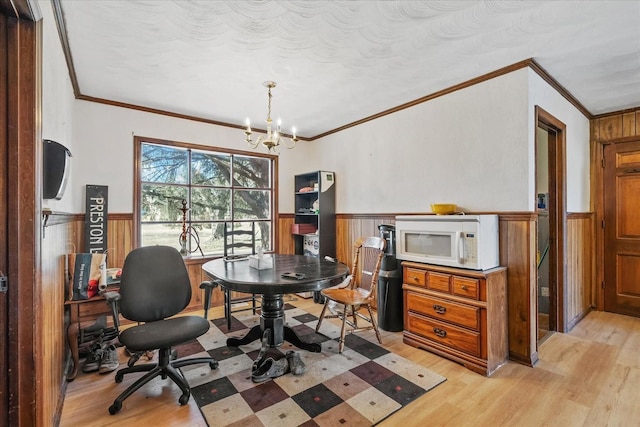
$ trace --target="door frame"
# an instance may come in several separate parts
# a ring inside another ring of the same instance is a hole
[[[0,179],[0,202],[7,206],[0,216],[3,222],[0,228],[0,265],[8,278],[8,291],[0,296],[0,307],[6,308],[6,315],[0,323],[1,340],[4,345],[0,357],[1,378],[0,397],[4,397],[0,413],[0,425],[43,425],[43,416],[38,411],[41,390],[37,388],[38,376],[37,349],[42,320],[38,316],[40,280],[41,168],[40,156],[41,124],[41,104],[42,24],[38,5],[32,0],[0,0],[2,43],[0,50],[5,71],[0,74],[0,113],[4,131],[0,137],[0,144],[7,167]]]
[[[549,254],[549,294],[550,298],[549,329],[560,332],[565,332],[568,327],[566,323],[566,269],[565,265],[566,251],[566,146],[566,125],[536,104],[535,113],[536,133],[538,127],[547,131],[549,136],[549,238],[550,245]],[[536,289],[538,288],[536,274]]]

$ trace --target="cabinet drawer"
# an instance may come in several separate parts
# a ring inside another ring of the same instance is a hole
[[[78,316],[81,321],[87,318],[97,318],[99,315],[112,313],[110,307],[104,298],[99,298],[101,299],[92,300],[79,304],[77,304]]]
[[[452,292],[453,294],[478,300],[479,300],[480,288],[479,280],[475,279],[453,276],[452,281]]]
[[[408,313],[407,320],[407,330],[412,333],[419,335],[427,339],[474,356],[479,358],[481,354],[481,342],[479,333],[471,331],[433,319],[413,313]]]
[[[480,308],[472,306],[449,301],[442,299],[410,292],[407,292],[407,310],[413,311],[427,316],[479,331],[480,325]]]
[[[404,283],[416,286],[420,286],[425,287],[426,285],[426,276],[427,272],[425,270],[410,268],[405,268]]]
[[[450,293],[450,289],[451,275],[447,274],[438,273],[429,271],[427,274],[427,288],[438,291],[443,292]]]

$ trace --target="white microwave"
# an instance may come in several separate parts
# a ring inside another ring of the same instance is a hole
[[[396,236],[397,258],[403,260],[476,270],[484,270],[497,267],[499,263],[498,222],[498,215],[403,215],[396,217]]]

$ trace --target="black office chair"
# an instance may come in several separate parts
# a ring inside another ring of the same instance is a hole
[[[140,324],[120,331],[118,340],[132,352],[141,352],[158,349],[158,363],[152,363],[129,366],[117,371],[115,375],[116,384],[122,382],[124,375],[133,372],[147,372],[118,396],[109,408],[109,412],[113,415],[120,411],[124,400],[155,377],[170,378],[181,388],[182,394],[179,399],[180,406],[186,404],[190,396],[190,386],[177,368],[193,364],[208,363],[211,369],[217,368],[218,362],[210,357],[189,358],[172,360],[172,347],[195,339],[208,331],[210,324],[208,320],[199,316],[171,317],[181,312],[189,304],[191,297],[191,287],[187,270],[182,257],[175,248],[164,246],[150,246],[135,249],[128,254],[123,265],[120,287],[120,298],[117,305],[119,312],[123,317]]]
[[[249,230],[238,228],[231,229],[227,223],[224,224],[224,246],[223,253],[225,258],[241,257],[256,254],[255,231],[255,222],[251,222]],[[227,324],[227,330],[231,330],[231,321],[232,313],[250,310],[252,310],[255,315],[259,306],[257,296],[253,294],[246,296],[232,298],[231,293],[228,289],[223,288],[224,298],[224,313]],[[220,285],[215,281],[205,281],[200,284],[200,289],[205,290],[204,301],[204,317],[208,319],[208,311],[210,306],[212,289]],[[246,303],[251,301],[251,306],[247,307],[233,308],[233,304]]]

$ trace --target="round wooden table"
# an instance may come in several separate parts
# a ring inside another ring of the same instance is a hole
[[[284,306],[283,296],[286,294],[321,290],[338,284],[349,274],[349,268],[344,264],[308,256],[277,254],[273,256],[273,268],[259,270],[249,267],[249,260],[239,260],[227,261],[222,258],[207,262],[202,267],[208,277],[219,282],[221,286],[233,291],[262,295],[261,318],[260,325],[255,326],[242,338],[227,338],[227,346],[243,345],[263,337],[264,330],[271,329],[271,334],[267,344],[271,347],[278,347],[285,341],[307,351],[321,352],[321,344],[304,342],[290,327],[285,325]],[[283,273],[294,273],[304,276],[298,279],[284,278]]]

